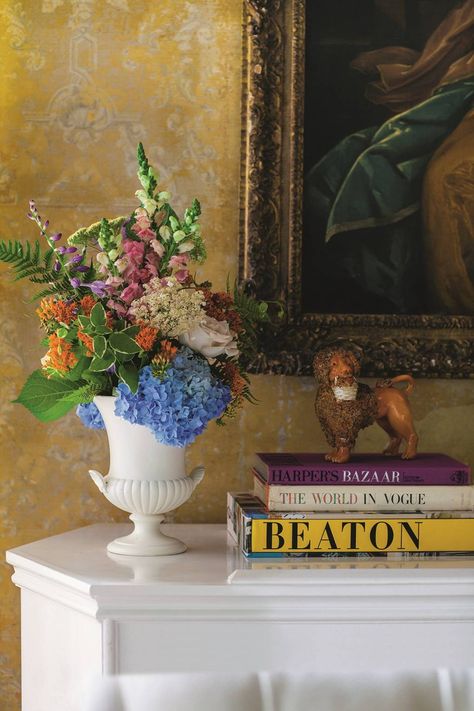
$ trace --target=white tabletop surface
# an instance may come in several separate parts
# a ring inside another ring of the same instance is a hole
[[[7,552],[7,560],[16,570],[60,583],[79,592],[94,594],[112,587],[126,589],[128,597],[147,587],[147,592],[166,595],[176,591],[181,595],[212,594],[213,589],[219,589],[219,594],[247,594],[258,595],[279,594],[291,587],[291,595],[342,594],[350,586],[353,593],[358,591],[370,596],[387,593],[391,590],[416,592],[417,586],[423,586],[423,595],[430,589],[465,596],[474,596],[474,557],[419,558],[407,560],[363,559],[258,558],[246,559],[237,549],[223,524],[168,524],[163,527],[165,532],[179,537],[189,546],[185,554],[162,557],[130,557],[111,554],[106,551],[107,542],[131,529],[129,524],[96,524],[33,542]]]

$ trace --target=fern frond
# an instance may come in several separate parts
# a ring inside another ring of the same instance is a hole
[[[28,241],[24,244],[18,241],[8,241],[0,240],[0,260],[11,265],[14,269],[19,268],[25,268],[29,266],[38,266],[40,255],[40,246],[38,240],[35,241],[32,253],[32,246]]]
[[[32,264],[39,265],[41,256],[41,251],[40,244],[38,240],[35,240],[34,245],[34,251],[32,256],[31,257]]]
[[[39,272],[35,275],[28,277],[31,282],[37,284],[56,283],[55,279],[56,275],[52,272],[48,272],[44,271],[44,273]]]
[[[54,286],[37,293],[30,299],[30,303],[35,301],[40,300],[48,296],[52,296],[57,295],[57,288]]]
[[[39,292],[33,296],[29,301],[32,302],[42,299],[48,296],[52,296],[61,297],[59,296],[69,297],[73,295],[74,291],[69,282],[67,278],[62,279],[64,280],[54,282],[50,287]]]
[[[46,270],[42,267],[38,266],[34,266],[32,267],[20,270],[16,270],[16,274],[13,281],[17,281],[24,278],[28,278],[34,282],[36,278],[40,278],[47,275],[49,277],[44,281],[52,281],[54,277],[54,273]],[[42,282],[36,282],[39,283],[44,283]]]
[[[51,267],[51,265],[55,251],[53,248],[51,248],[47,250],[43,256],[43,261],[45,270],[49,270]]]

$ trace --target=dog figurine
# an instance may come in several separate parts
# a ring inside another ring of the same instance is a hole
[[[399,375],[389,380],[378,382],[374,390],[364,384],[356,382],[360,369],[360,364],[354,352],[343,348],[326,348],[315,355],[313,363],[314,374],[319,383],[315,404],[315,411],[327,440],[332,449],[326,456],[326,460],[341,463],[348,462],[359,431],[376,421],[389,436],[390,440],[383,453],[388,456],[397,456],[402,440],[406,441],[402,459],[411,459],[416,456],[418,440],[407,396],[413,389],[415,380],[409,375]],[[408,382],[407,388],[403,391],[392,386],[400,382]]]

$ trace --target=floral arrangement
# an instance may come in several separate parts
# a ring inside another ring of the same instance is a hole
[[[245,400],[254,401],[242,363],[255,346],[256,324],[268,319],[266,303],[253,300],[237,287],[214,293],[209,282],[198,283],[191,272],[192,263],[204,263],[206,252],[199,223],[200,205],[196,198],[180,219],[171,206],[169,193],[158,189],[158,178],[139,143],[138,152],[138,175],[142,188],[135,193],[141,205],[129,216],[103,220],[73,233],[67,240],[49,229],[49,220],[42,220],[34,201],[30,201],[28,216],[40,229],[41,242],[0,241],[0,260],[11,265],[17,279],[27,278],[43,288],[34,298],[40,301],[36,312],[45,333],[44,344],[47,350],[38,369],[29,376],[17,400],[42,421],[52,421],[77,406],[77,413],[87,427],[98,428],[105,426],[93,399],[97,395],[116,395],[115,413],[129,422],[147,426],[161,443],[182,447],[194,440],[213,418],[219,423],[234,415]]]

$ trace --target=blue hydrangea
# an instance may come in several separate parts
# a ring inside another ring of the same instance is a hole
[[[96,405],[92,402],[78,405],[76,412],[84,425],[92,429],[104,429],[105,427],[102,417]]]
[[[138,390],[134,395],[124,383],[119,384],[115,409],[115,413],[130,422],[145,425],[151,430],[159,442],[172,446],[183,447],[194,441],[197,436],[203,432],[209,421],[222,415],[231,399],[230,388],[213,377],[208,363],[203,359],[193,356],[191,349],[183,348],[177,355],[163,378],[153,376],[151,368],[147,366],[140,371]]]

